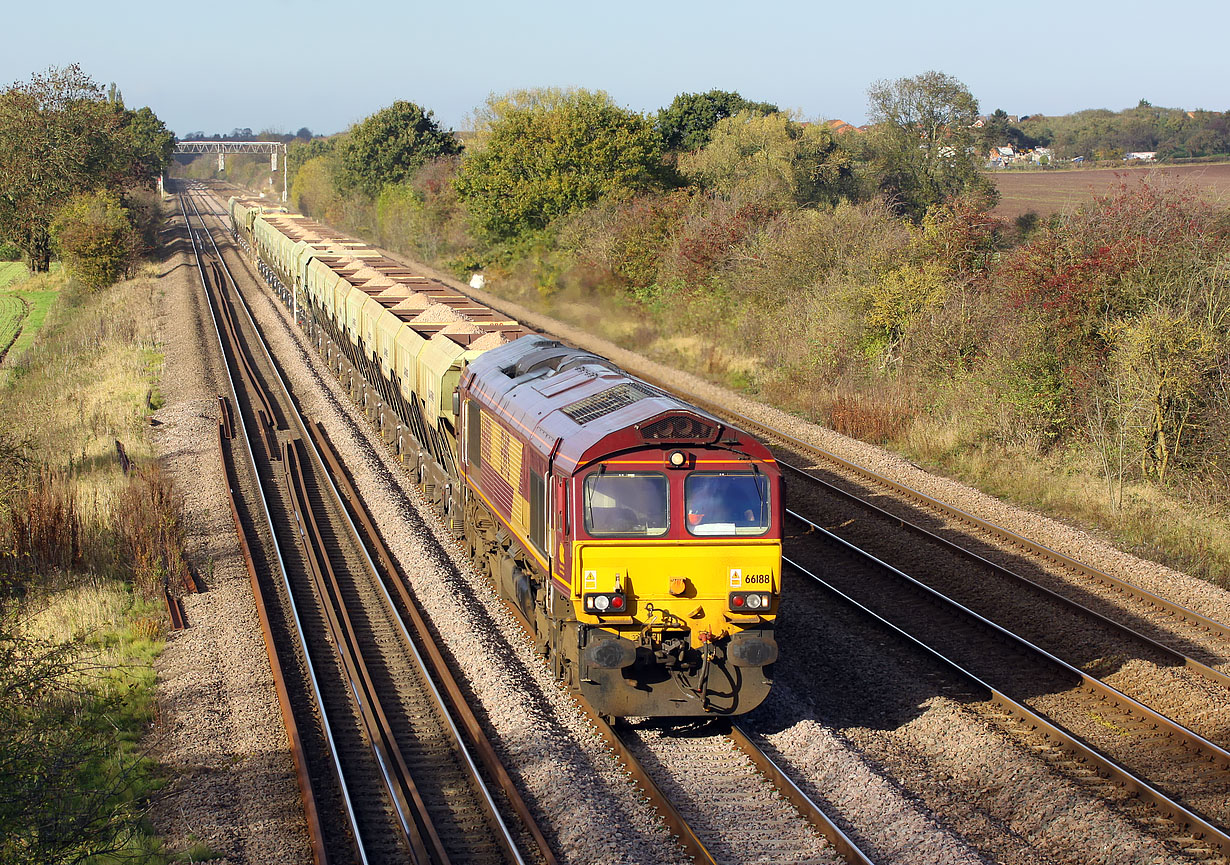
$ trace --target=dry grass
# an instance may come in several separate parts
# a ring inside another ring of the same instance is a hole
[[[115,441],[120,440],[138,462],[151,456],[144,436],[150,400],[156,395],[150,380],[161,371],[162,358],[154,336],[156,284],[147,271],[143,276],[81,300],[70,315],[52,317],[44,336],[19,357],[13,357],[12,379],[1,397],[9,428],[22,430],[52,466],[79,470],[115,464]],[[107,472],[101,472],[99,492],[104,494],[116,477],[106,480]]]
[[[132,580],[142,595],[154,597],[168,578],[177,587],[184,569],[179,553],[178,506],[166,480],[157,471],[146,436],[148,412],[158,401],[155,379],[163,361],[153,333],[158,286],[147,274],[93,295],[65,294],[68,310],[51,323],[21,359],[12,379],[0,392],[0,408],[9,434],[25,439],[43,469],[27,483],[10,512],[12,548],[18,556],[12,567],[23,572],[107,574]],[[117,441],[121,443],[138,468],[132,475],[125,472],[117,456]]]
[[[1084,527],[1119,546],[1146,558],[1204,578],[1224,588],[1230,588],[1230,518],[1223,512],[1182,499],[1153,485],[1130,484],[1124,489],[1121,504],[1113,500],[1095,466],[1083,462],[1076,454],[1056,454],[1045,457],[1009,452],[985,438],[980,445],[969,446],[977,437],[969,420],[964,430],[959,423],[918,422],[893,446],[914,460],[1005,500]]]

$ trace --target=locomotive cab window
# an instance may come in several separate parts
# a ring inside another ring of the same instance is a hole
[[[697,473],[688,476],[685,483],[685,504],[687,528],[690,534],[698,536],[758,536],[768,531],[771,519],[768,478],[765,474],[749,472],[725,473]]]
[[[607,473],[593,472],[584,479],[583,502],[585,528],[588,534],[595,537],[615,536],[628,537],[640,536],[655,537],[666,534],[669,527],[669,484],[665,475],[658,473]]]

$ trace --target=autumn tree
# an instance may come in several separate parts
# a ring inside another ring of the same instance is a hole
[[[58,211],[50,226],[49,231],[60,258],[72,277],[91,291],[111,285],[127,273],[136,259],[139,250],[137,234],[126,211],[115,194],[105,191],[77,195]]]
[[[169,159],[170,135],[149,109],[127,112],[116,94],[111,101],[76,64],[34,75],[29,82],[16,83],[0,94],[0,235],[22,248],[35,271],[47,271],[52,253],[49,228],[52,217],[73,195],[100,187],[119,192],[126,186],[156,176]]]
[[[411,102],[399,100],[355,125],[338,146],[343,184],[375,196],[384,185],[404,182],[427,161],[460,153],[460,145],[453,133],[440,128],[432,113]]]
[[[957,194],[975,190],[992,197],[995,188],[979,172],[980,158],[974,146],[973,126],[978,114],[978,102],[958,79],[937,71],[930,71],[914,77],[875,82],[868,91],[871,134],[868,138],[869,158],[881,189],[903,213],[919,220],[929,207]]]
[[[603,199],[619,201],[660,185],[661,161],[660,147],[650,121],[641,114],[619,107],[603,91],[558,90],[518,91],[490,99],[477,116],[478,138],[463,156],[456,182],[459,192],[477,227],[491,240],[506,239],[527,231],[543,228],[557,218]]]
[[[775,114],[780,110],[774,104],[746,100],[737,92],[714,89],[702,94],[683,93],[676,96],[671,105],[658,111],[655,125],[666,151],[691,151],[705,146],[710,140],[712,132],[719,122],[743,112],[759,115]]]
[[[1120,395],[1117,405],[1124,430],[1137,442],[1139,466],[1143,475],[1164,483],[1198,430],[1199,406],[1209,383],[1207,379],[1216,369],[1220,346],[1216,336],[1205,323],[1165,309],[1154,309],[1133,320],[1123,322],[1109,329],[1108,337],[1113,348],[1108,372]]]
[[[679,163],[680,172],[714,195],[734,199],[756,199],[785,204],[833,203],[854,196],[853,162],[850,154],[840,148],[831,129],[820,125],[804,126],[779,113],[763,115],[746,110],[716,123],[708,143],[699,150],[682,156]]]

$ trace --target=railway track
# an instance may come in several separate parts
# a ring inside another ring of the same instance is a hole
[[[1156,808],[1173,825],[1175,838],[1182,847],[1199,852],[1230,854],[1230,836],[1226,832],[1230,786],[1230,753],[1162,715],[1023,640],[813,524],[805,523],[828,548],[820,553],[812,549],[805,560],[788,559],[794,570],[821,583],[833,594],[871,614],[981,690],[1012,717],[1045,733],[1065,750]],[[805,522],[792,511],[791,519]]]
[[[388,588],[398,575],[378,566],[325,466],[326,458],[264,347],[201,213],[189,196],[181,196],[181,206],[233,380],[234,413],[224,412],[223,433],[236,495],[235,512],[249,550],[280,696],[300,771],[301,781],[317,862],[554,862],[554,857],[516,790],[451,681],[440,682],[442,671],[424,658],[416,641],[427,637],[405,608],[409,595],[394,599]],[[506,823],[502,810],[516,817]]]

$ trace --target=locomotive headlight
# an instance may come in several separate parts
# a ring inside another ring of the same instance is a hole
[[[728,597],[729,609],[734,612],[747,611],[762,611],[767,613],[772,605],[772,595],[758,592],[731,592]]]
[[[671,452],[668,456],[668,463],[673,468],[682,468],[686,466],[688,461],[687,455],[683,451],[677,450]]]
[[[621,591],[601,593],[587,593],[583,595],[582,605],[584,610],[590,614],[599,616],[610,615],[628,615],[631,604],[631,600]]]

